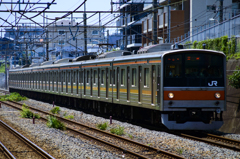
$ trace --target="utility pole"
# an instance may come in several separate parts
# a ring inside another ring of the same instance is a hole
[[[84,51],[85,51],[84,55],[87,55],[87,31],[86,26],[87,28],[86,14],[86,3],[84,3],[84,15],[83,13],[84,19]]]
[[[48,34],[48,29],[46,29],[46,61],[49,61],[49,47]]]
[[[4,45],[7,45],[8,46],[8,47],[7,47],[6,46],[5,55],[5,88],[7,91],[7,48],[10,48],[9,47],[9,44],[8,42],[7,44]]]
[[[156,10],[157,6],[157,0],[152,0],[153,3],[152,8],[153,16],[152,20],[153,32],[152,39],[153,37],[153,44],[157,44],[157,32],[158,28],[157,23],[157,8]]]
[[[107,30],[107,52],[108,50],[109,38],[109,30]]]
[[[125,14],[125,50],[127,50],[127,43],[128,45],[127,38],[127,16]]]
[[[171,35],[170,33],[171,31],[171,6],[170,5],[171,1],[169,0],[168,3],[168,43],[171,43],[170,39]]]
[[[220,18],[219,23],[223,22],[223,0],[219,0],[220,2],[220,7],[219,20]]]

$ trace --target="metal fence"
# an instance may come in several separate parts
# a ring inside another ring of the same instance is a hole
[[[172,42],[173,43],[183,44],[189,41],[191,42],[196,41],[203,41],[203,40],[216,38],[227,35],[229,37],[233,36],[240,37],[240,14],[236,15],[237,16],[230,17],[230,13],[229,15],[229,19],[224,21],[220,23],[216,20],[215,19],[213,24],[210,23],[206,25],[199,27],[192,31],[192,35],[188,34],[188,36],[183,37],[183,36],[175,38]]]

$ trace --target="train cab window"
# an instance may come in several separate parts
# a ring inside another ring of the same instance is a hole
[[[94,74],[93,83],[96,84],[97,78],[97,72],[98,71],[94,70]]]
[[[149,79],[150,81],[149,74],[149,68],[144,68],[144,87],[148,87],[149,85]]]
[[[224,69],[223,60],[223,56],[221,55],[209,53],[205,52],[206,53],[197,52],[196,50],[196,52],[171,55],[166,55],[164,58],[164,86],[171,87],[178,87],[176,86],[183,87],[199,87],[197,86],[206,87],[213,86],[212,84],[211,86],[212,81],[216,81],[217,85],[213,85],[216,87],[223,87],[224,85],[223,71]]]
[[[165,77],[174,78],[178,78],[182,76],[182,55],[181,55],[177,54],[179,55],[174,55],[168,56],[165,60]]]
[[[136,68],[133,68],[132,71],[132,86],[136,86],[137,76]]]
[[[124,86],[125,84],[126,74],[125,73],[125,69],[121,69],[121,86]]]
[[[101,84],[104,84],[104,75],[105,73],[103,69],[101,72]]]

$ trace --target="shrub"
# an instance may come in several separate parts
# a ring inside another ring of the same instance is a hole
[[[19,102],[18,101],[26,100],[27,98],[26,97],[22,97],[19,93],[15,92],[14,92],[9,95],[1,96],[0,102],[1,101],[7,101],[7,100]]]
[[[124,127],[122,127],[118,126],[120,127],[110,129],[110,132],[117,135],[121,135],[125,134],[124,129]]]
[[[66,128],[64,124],[65,123],[63,123],[56,118],[57,117],[52,116],[48,116],[47,126],[50,128],[54,128],[62,130],[66,130]]]
[[[101,124],[103,123],[99,124],[97,124],[97,128],[101,130],[106,130],[108,126],[108,123],[106,121],[105,123]]]
[[[40,118],[40,115],[36,114],[35,114],[28,109],[29,108],[22,107],[22,111],[20,113],[22,118],[33,118],[33,116],[38,119]]]
[[[59,114],[60,110],[61,111],[59,107],[55,107],[49,111],[54,114]]]
[[[236,67],[236,71],[233,72],[233,74],[228,76],[229,81],[229,85],[237,89],[239,89],[240,87],[240,67]]]

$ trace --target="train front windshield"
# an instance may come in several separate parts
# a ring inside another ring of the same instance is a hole
[[[164,58],[164,86],[167,87],[224,87],[224,74],[223,72],[224,68],[223,61],[223,56],[215,54],[197,53],[183,53],[181,54],[165,55]]]

